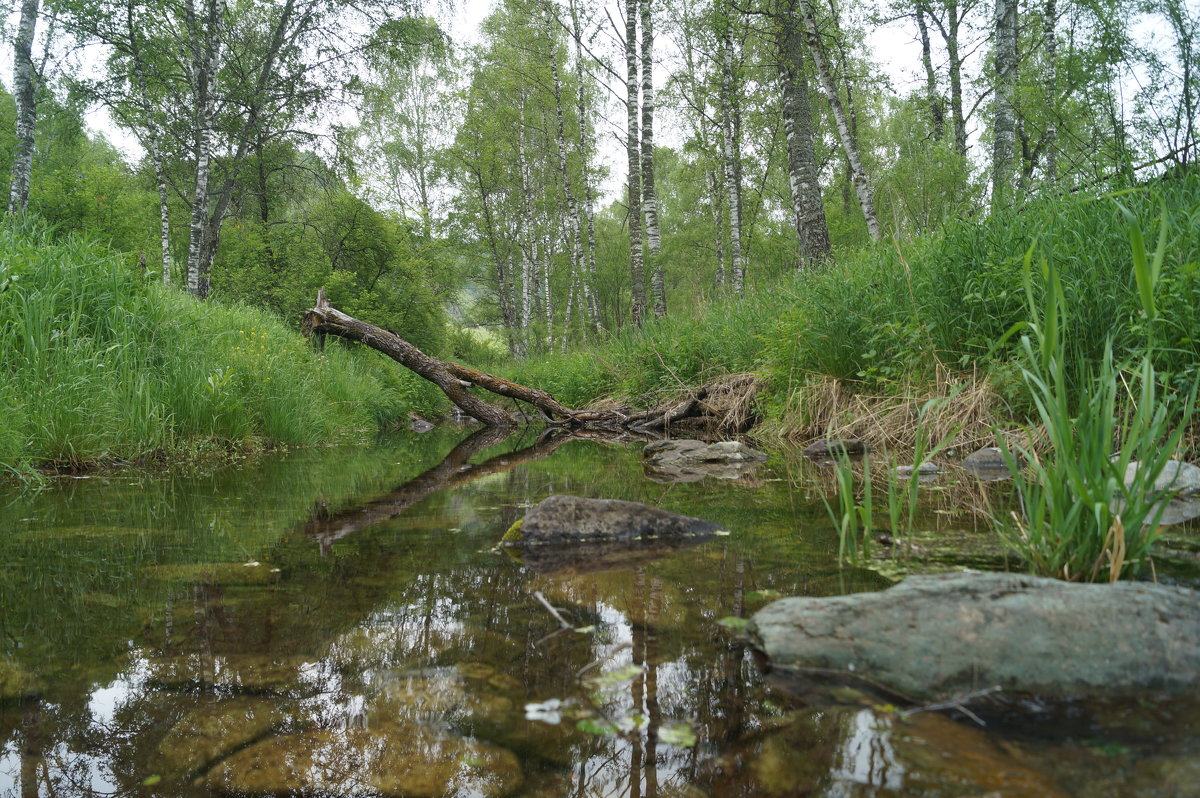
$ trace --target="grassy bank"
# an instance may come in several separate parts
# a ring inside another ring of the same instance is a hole
[[[209,447],[246,448],[366,437],[402,419],[408,411],[441,406],[437,390],[402,369],[381,367],[376,358],[331,344],[323,354],[314,352],[293,325],[254,308],[197,302],[176,289],[165,288],[123,256],[82,238],[54,238],[43,227],[34,224],[0,230],[0,408],[0,469],[13,473],[44,465],[77,467],[156,454],[179,455]]]
[[[765,432],[787,438],[801,438],[842,422],[852,426],[856,414],[896,425],[915,416],[921,401],[932,396],[956,395],[945,407],[959,421],[985,426],[988,419],[1023,419],[1034,415],[1030,394],[1021,374],[1019,340],[1009,332],[1029,319],[1023,280],[1025,257],[1031,249],[1055,265],[1069,310],[1064,335],[1066,361],[1100,363],[1110,337],[1116,363],[1124,363],[1151,343],[1156,373],[1166,387],[1188,388],[1200,373],[1200,242],[1200,177],[1188,176],[1109,197],[1075,196],[1035,201],[1021,209],[952,223],[939,234],[901,244],[890,242],[841,257],[820,273],[796,274],[737,299],[726,299],[698,309],[675,308],[671,317],[577,352],[540,357],[509,367],[513,379],[543,387],[570,404],[580,405],[605,396],[634,398],[700,383],[721,373],[753,371],[767,379]],[[1145,315],[1132,262],[1131,237],[1135,231],[1164,254],[1162,272],[1154,291],[1158,312],[1152,320]]]

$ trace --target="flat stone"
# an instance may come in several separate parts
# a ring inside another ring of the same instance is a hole
[[[210,764],[258,739],[284,719],[268,700],[253,698],[235,698],[201,706],[189,711],[164,737],[158,747],[159,760],[165,772],[176,778],[184,779],[200,771]]]
[[[424,419],[417,417],[411,417],[410,419],[409,428],[414,432],[422,434],[432,431],[436,428],[434,424]]]
[[[300,795],[382,796],[398,798],[465,798],[469,796],[501,798],[517,791],[523,780],[522,768],[514,753],[496,746],[445,734],[420,726],[385,726],[370,729],[318,730],[271,738],[235,753],[211,770],[206,780],[208,787],[226,793],[251,796]]]
[[[1135,694],[1146,691],[1189,691],[1200,685],[1200,593],[1189,589],[1142,583],[1078,584],[1016,574],[965,573],[912,577],[882,592],[822,598],[789,598],[769,604],[752,618],[751,630],[757,642],[777,666],[826,669],[864,676],[916,701],[943,700],[995,685],[1007,691],[1053,696]]]
[[[554,494],[528,511],[519,529],[511,537],[506,535],[506,541],[527,545],[558,544],[570,542],[648,540],[710,535],[721,530],[720,525],[710,521],[677,514],[634,502],[603,499],[592,499]]]
[[[868,450],[867,444],[859,439],[820,439],[807,446],[802,453],[806,456],[813,459],[827,459],[844,455],[858,455],[865,454]]]

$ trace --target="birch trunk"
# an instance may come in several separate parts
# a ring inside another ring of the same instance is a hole
[[[784,130],[788,151],[788,173],[793,206],[794,222],[799,242],[799,265],[803,269],[827,259],[831,250],[814,152],[812,118],[808,86],[804,71],[802,43],[796,25],[794,2],[790,2],[780,11],[778,37],[782,90]]]
[[[17,146],[12,167],[8,211],[10,215],[24,214],[27,206],[35,141],[37,73],[32,57],[32,47],[39,10],[39,0],[23,0],[17,34],[14,40],[13,91],[16,108],[16,128]]]
[[[510,356],[517,358],[524,356],[515,334],[516,316],[513,304],[513,293],[511,285],[511,270],[507,261],[500,249],[499,237],[490,206],[490,193],[479,170],[471,169],[479,190],[487,237],[493,260],[493,264],[497,287],[497,298],[501,316],[501,320],[505,330]]]
[[[641,166],[647,239],[651,269],[651,288],[654,316],[659,319],[667,315],[664,267],[661,257],[661,238],[654,175],[654,149],[653,130],[655,107],[653,80],[653,24],[649,0],[639,0],[642,27],[641,56],[642,95]]]
[[[634,325],[640,327],[643,321],[646,307],[641,218],[641,177],[638,126],[639,78],[637,50],[637,0],[625,0],[626,10],[626,36],[627,140],[628,179],[627,188],[631,278],[631,314]]]
[[[722,290],[726,282],[725,239],[724,211],[725,203],[725,197],[723,189],[723,179],[716,169],[709,172],[709,178],[712,216],[715,234],[714,249],[716,262],[715,287],[718,292]]]
[[[565,124],[561,94],[561,83],[557,63],[551,53],[551,67],[556,115],[558,160],[563,192],[567,207],[567,215],[565,221],[568,229],[567,236],[571,243],[571,266],[572,280],[577,280],[584,270],[584,250],[582,238],[583,219],[581,217],[579,205],[571,188],[566,147]],[[566,326],[569,334],[571,302],[575,296],[571,293],[568,300]],[[564,333],[564,344],[567,337]],[[581,117],[580,124],[584,123]]]
[[[577,88],[576,106],[579,129],[579,148],[581,163],[581,183],[583,191],[583,203],[586,220],[586,270],[581,276],[585,302],[590,325],[596,333],[603,328],[594,284],[596,271],[596,245],[594,201],[588,172],[589,168],[591,148],[587,122],[584,59],[582,40],[582,28],[575,0],[571,0],[570,7],[572,22],[572,33],[575,44],[575,68]]]
[[[731,259],[728,280],[737,295],[742,292],[741,277],[744,273],[742,260],[741,189],[737,164],[741,154],[737,146],[733,116],[733,62],[732,45],[727,36],[721,42],[721,63],[720,104],[722,135],[722,155],[725,185],[724,189],[729,209],[729,228]]]
[[[549,352],[553,347],[554,310],[552,302],[551,283],[552,261],[552,249],[548,238],[542,238],[542,251],[541,266],[543,314],[546,329],[545,339]]]
[[[871,191],[860,156],[856,139],[850,126],[846,110],[843,105],[821,42],[812,9],[808,4],[812,0],[802,0],[803,5],[801,18],[823,90],[826,94],[832,112],[834,116],[840,140],[849,165],[851,177],[860,208],[865,218],[869,234],[873,241],[879,241],[882,236],[880,225],[875,212]]]
[[[916,16],[922,49],[922,61],[926,76],[926,92],[930,108],[930,116],[935,140],[941,141],[944,134],[945,125],[944,112],[942,105],[942,99],[938,92],[936,76],[932,62],[931,45],[928,27],[926,23],[926,8],[923,2],[918,2],[916,9]]]
[[[1045,62],[1043,69],[1048,119],[1043,140],[1045,153],[1044,172],[1047,184],[1053,187],[1057,182],[1057,131],[1056,120],[1058,112],[1057,49],[1056,27],[1057,17],[1057,0],[1046,0],[1043,23],[1043,47]]]
[[[164,157],[154,136],[154,142],[149,149],[155,166],[155,175],[158,193],[160,218],[160,240],[162,260],[162,280],[164,285],[169,285],[171,280],[172,262],[170,247],[170,227],[168,197],[168,187],[166,178]]]
[[[1017,9],[1016,0],[995,0],[995,55],[996,83],[992,169],[992,202],[994,207],[1002,206],[1011,200],[1012,188],[1011,184],[1015,149],[1015,120],[1014,101],[1017,57],[1016,42]]]
[[[210,0],[208,20],[203,24],[196,17],[194,0],[189,0],[186,12],[196,42],[193,52],[192,72],[194,81],[196,170],[195,187],[192,202],[187,269],[189,292],[199,298],[206,298],[209,292],[209,272],[214,252],[205,252],[209,220],[209,181],[211,174],[211,129],[215,108],[215,81],[221,53],[221,31],[225,8],[224,0]]]

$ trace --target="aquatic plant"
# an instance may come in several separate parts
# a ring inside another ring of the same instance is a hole
[[[1164,394],[1153,363],[1153,341],[1148,336],[1143,350],[1126,370],[1114,363],[1112,334],[1107,336],[1099,363],[1094,365],[1067,347],[1069,306],[1060,273],[1046,257],[1041,259],[1041,297],[1034,282],[1032,246],[1024,260],[1024,285],[1029,316],[1019,341],[1025,360],[1020,372],[1030,393],[1046,445],[1034,446],[1036,431],[1028,427],[1022,441],[1010,447],[1001,435],[1000,444],[1020,498],[1020,512],[995,521],[1002,536],[1032,572],[1071,580],[1112,581],[1137,574],[1147,563],[1167,497],[1154,486],[1178,446],[1194,411],[1195,387],[1184,397]],[[1163,210],[1158,247],[1148,258],[1136,220],[1131,217],[1132,259],[1143,323],[1152,324],[1156,315],[1155,292],[1165,253],[1169,218]]]

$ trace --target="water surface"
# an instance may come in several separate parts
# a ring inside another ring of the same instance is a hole
[[[780,455],[745,479],[662,485],[645,478],[636,448],[592,440],[539,446],[533,438],[438,433],[369,447],[292,452],[207,476],[154,477],[132,473],[60,482],[38,495],[6,497],[0,512],[0,695],[25,695],[0,702],[0,796],[205,795],[223,792],[270,794],[600,796],[1135,795],[1151,783],[1161,795],[1198,795],[1197,712],[1145,701],[1141,707],[1078,707],[1072,717],[1015,706],[1013,722],[983,730],[951,712],[906,714],[858,690],[815,695],[764,676],[754,655],[720,620],[748,616],[777,595],[835,595],[887,587],[889,567],[841,566],[818,468]],[[633,500],[718,521],[732,534],[650,559],[530,567],[495,549],[495,543],[526,508],[554,493]],[[970,557],[1003,563],[976,521],[953,515],[935,491],[925,512],[927,528],[983,541]],[[537,598],[557,608],[568,629]]]

